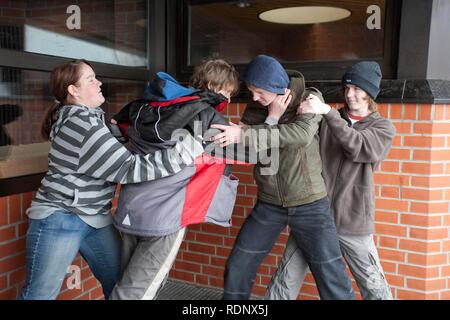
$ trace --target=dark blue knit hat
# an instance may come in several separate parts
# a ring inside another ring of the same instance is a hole
[[[289,85],[289,78],[284,68],[277,60],[272,57],[264,55],[257,55],[250,63],[243,78],[247,85],[251,85],[255,87],[260,88],[273,93],[280,94],[284,94],[286,89]]]
[[[348,68],[342,79],[342,85],[352,84],[364,90],[370,96],[375,100],[380,90],[380,86],[382,75],[380,67],[378,63],[373,61],[361,61]]]

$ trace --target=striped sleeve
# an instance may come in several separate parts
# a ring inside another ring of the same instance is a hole
[[[132,154],[120,143],[115,139],[103,122],[99,121],[87,131],[81,145],[77,172],[108,181],[125,184],[151,180],[172,175],[180,171],[185,167],[193,163],[195,158],[203,153],[203,146],[188,133],[177,140],[175,145],[168,149],[159,150],[152,154],[148,154],[144,156]]]

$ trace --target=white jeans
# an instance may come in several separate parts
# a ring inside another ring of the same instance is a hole
[[[392,295],[388,284],[385,278],[372,235],[356,236],[339,235],[339,239],[341,251],[360,290],[362,297],[366,300],[392,300]],[[282,261],[274,275],[273,275],[266,294],[265,299],[270,300],[296,300],[303,282],[306,274],[308,270],[308,266],[300,250],[297,246],[292,233],[288,240]]]

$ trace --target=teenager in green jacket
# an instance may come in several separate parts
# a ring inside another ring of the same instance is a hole
[[[255,166],[254,176],[258,187],[258,201],[251,214],[245,221],[235,242],[225,268],[224,299],[249,299],[259,265],[272,248],[282,230],[289,224],[297,244],[300,247],[310,266],[317,283],[321,299],[353,299],[354,295],[349,278],[346,273],[340,250],[335,226],[331,215],[325,187],[321,174],[321,166],[317,131],[321,116],[312,114],[306,115],[296,115],[296,108],[303,99],[311,93],[321,94],[311,89],[305,89],[303,76],[298,72],[291,72],[289,76],[279,62],[270,56],[258,55],[249,65],[244,80],[253,97],[253,102],[248,105],[241,120],[247,126],[214,126],[225,131],[215,136],[214,140],[223,145],[240,141],[251,146],[259,153],[268,150],[267,158],[271,160],[270,164],[262,157]],[[287,110],[280,118],[272,117],[270,110],[279,107]]]

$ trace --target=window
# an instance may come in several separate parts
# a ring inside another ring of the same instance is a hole
[[[83,58],[92,62],[98,77],[103,83],[102,90],[107,101],[102,107],[106,112],[108,119],[129,101],[141,97],[149,77],[148,36],[148,14],[155,6],[155,0],[62,0],[58,1],[48,0],[37,1],[25,0],[19,1],[0,1],[0,196],[28,191],[36,190],[44,173],[47,169],[49,142],[43,140],[40,135],[40,127],[46,110],[54,103],[48,85],[50,72],[57,64],[76,58]],[[67,9],[74,4],[79,8],[79,21],[76,20],[77,11]],[[68,28],[78,22],[80,28]]]
[[[274,56],[288,68],[294,68],[303,71],[308,80],[328,80],[339,79],[343,67],[359,60],[368,59],[377,60],[382,65],[384,74],[389,77],[395,76],[395,50],[392,46],[392,36],[396,40],[396,27],[399,21],[399,1],[385,0],[342,1],[320,0],[293,1],[287,0],[266,1],[262,0],[242,1],[213,1],[191,0],[179,5],[179,13],[183,26],[178,26],[181,37],[178,60],[180,70],[188,74],[192,67],[206,57],[219,57],[239,66],[241,70],[255,55],[264,54]],[[260,18],[261,13],[274,9],[306,6],[336,7],[343,11],[348,12],[349,16],[337,21],[311,24],[290,24],[267,22]]]
[[[0,82],[0,179],[39,173],[47,171],[47,156],[50,146],[48,141],[44,141],[40,134],[40,129],[46,109],[52,105],[54,101],[50,94],[48,86],[49,78],[49,73],[29,70],[20,70],[10,68],[2,68],[2,72],[12,73],[20,71],[21,80],[17,82]],[[100,78],[103,84],[102,88],[106,101],[102,107],[105,111],[108,119],[128,102],[142,96],[146,85],[146,82]]]
[[[12,1],[12,7],[8,7],[8,1],[3,1],[0,7],[4,6],[0,24],[0,48],[71,58],[82,58],[92,61],[126,66],[141,67],[147,67],[147,36],[146,1],[104,0],[63,0],[57,1],[47,0],[33,1]]]

